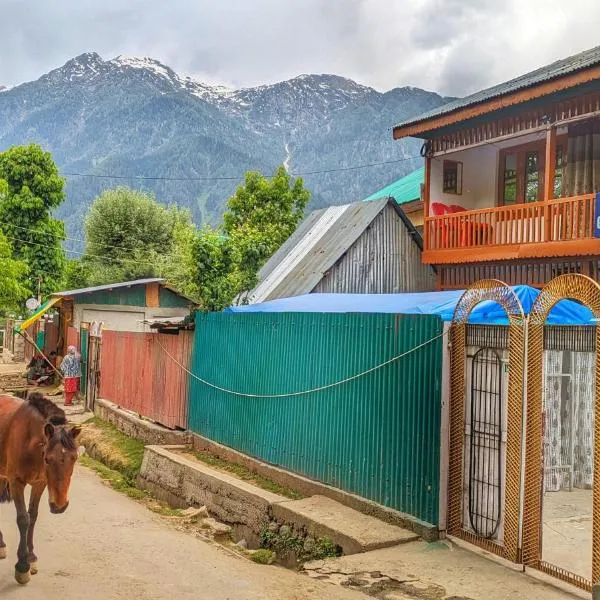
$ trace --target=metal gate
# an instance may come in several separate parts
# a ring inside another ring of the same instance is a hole
[[[448,517],[447,529],[449,534],[454,535],[514,562],[520,562],[519,542],[524,346],[524,317],[521,305],[513,290],[501,281],[483,280],[466,290],[456,306],[451,329],[451,370]],[[508,318],[508,360],[510,364],[506,406],[502,402],[502,361],[500,355],[490,348],[484,348],[473,363],[471,374],[471,393],[467,401],[467,377],[466,361],[467,324],[471,312],[479,303],[490,301],[503,306]],[[506,440],[503,453],[503,434]]]
[[[469,425],[467,433],[469,463],[468,468],[468,515],[470,527],[475,534],[486,539],[493,539],[498,532],[501,518],[502,480],[502,423],[503,419],[502,376],[502,362],[497,350],[490,348],[482,348],[474,355],[472,364]]]
[[[592,585],[600,582],[600,367],[597,356],[600,345],[600,327],[595,327],[595,365],[587,365],[586,369],[594,380],[594,391],[591,406],[590,423],[586,425],[594,442],[590,444],[593,463],[592,470],[592,500],[591,571],[585,576],[553,561],[543,559],[543,543],[544,525],[543,521],[544,481],[551,469],[545,469],[544,436],[544,425],[548,426],[548,405],[544,391],[543,378],[544,347],[548,336],[545,325],[549,313],[560,300],[572,299],[590,308],[596,320],[600,319],[600,285],[590,278],[579,274],[570,274],[557,277],[545,286],[531,308],[528,328],[527,377],[527,409],[523,525],[523,563],[588,591],[592,591]],[[555,374],[562,375],[564,365],[560,365]],[[586,552],[588,548],[580,548],[578,552]]]

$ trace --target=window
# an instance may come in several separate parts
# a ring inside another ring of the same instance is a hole
[[[442,189],[443,193],[462,195],[462,162],[443,160],[443,182]]]
[[[500,151],[499,182],[499,189],[498,194],[499,204],[508,205],[536,202],[544,200],[545,142],[544,140]],[[564,170],[566,164],[565,141],[564,136],[558,136],[555,159],[554,198],[560,198],[562,194]]]

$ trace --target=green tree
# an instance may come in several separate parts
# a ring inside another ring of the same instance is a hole
[[[0,229],[12,245],[14,258],[25,262],[29,268],[27,272],[22,274],[21,285],[36,292],[41,282],[41,291],[44,295],[57,290],[63,278],[65,259],[62,243],[65,237],[63,222],[52,217],[52,213],[64,200],[64,182],[59,173],[50,153],[44,152],[40,146],[32,144],[28,146],[17,146],[0,153],[0,180],[4,181],[0,189]]]
[[[88,286],[91,277],[90,270],[87,265],[80,260],[71,259],[67,259],[65,267],[63,288],[67,290],[80,289]]]
[[[95,285],[165,275],[168,254],[172,252],[175,227],[190,225],[190,216],[186,211],[173,207],[163,206],[146,193],[123,187],[114,189],[104,191],[94,202],[85,221],[86,247],[82,262],[89,276],[89,283]]]
[[[14,258],[12,252],[11,245],[4,235],[0,231],[0,312],[4,313],[19,309],[30,294],[30,291],[23,283],[26,279],[28,268],[27,264]]]
[[[173,283],[193,297],[200,299],[205,310],[221,310],[235,301],[244,302],[245,294],[256,285],[258,271],[268,259],[293,232],[301,221],[310,194],[304,187],[301,179],[292,180],[282,166],[270,180],[257,172],[246,173],[245,181],[228,201],[222,227],[215,229],[206,227],[198,232],[188,229],[180,230],[176,236],[167,271]]]

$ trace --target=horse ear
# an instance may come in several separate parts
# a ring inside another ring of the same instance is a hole
[[[70,431],[71,436],[75,439],[79,436],[81,432],[81,428],[78,426],[73,426]]]
[[[50,423],[45,424],[44,432],[47,439],[51,439],[54,435],[55,430],[54,426]]]

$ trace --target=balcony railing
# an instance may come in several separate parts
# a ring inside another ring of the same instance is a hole
[[[514,247],[532,244],[543,244],[551,242],[570,242],[594,239],[594,220],[595,194],[579,196],[518,205],[505,206],[426,217],[425,222],[425,251],[437,251],[474,250],[473,260],[478,261],[476,252],[478,249],[496,247],[501,250],[510,246]]]

